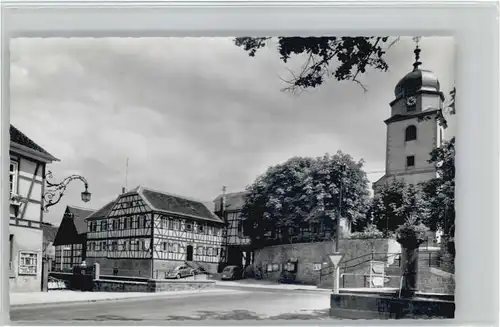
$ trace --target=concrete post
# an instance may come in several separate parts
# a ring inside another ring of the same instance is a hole
[[[334,281],[333,294],[339,294],[340,286],[340,268],[338,264],[335,268],[334,279]]]
[[[100,279],[100,267],[99,263],[94,263],[94,280],[96,280]]]

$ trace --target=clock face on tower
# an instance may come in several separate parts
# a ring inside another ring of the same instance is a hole
[[[407,98],[406,101],[407,106],[414,106],[416,103],[416,98],[413,96],[411,96]]]

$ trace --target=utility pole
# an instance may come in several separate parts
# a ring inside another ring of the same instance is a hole
[[[342,189],[343,183],[342,178],[340,181],[339,198],[338,208],[336,228],[336,237],[335,252],[339,252],[339,248],[340,230],[341,210],[342,200]]]

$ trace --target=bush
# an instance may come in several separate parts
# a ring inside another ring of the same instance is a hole
[[[409,222],[406,222],[398,228],[395,233],[396,240],[401,244],[416,245],[418,246],[426,241],[429,230],[426,226],[421,223],[417,224]]]
[[[384,238],[384,233],[377,229],[378,228],[374,225],[369,225],[361,232],[355,232],[350,234],[349,237],[351,239],[367,239]]]

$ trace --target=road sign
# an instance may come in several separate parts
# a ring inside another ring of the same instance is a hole
[[[343,258],[343,254],[339,253],[333,253],[335,254],[329,255],[329,259],[330,259],[334,267],[337,267],[339,263],[342,259]]]

